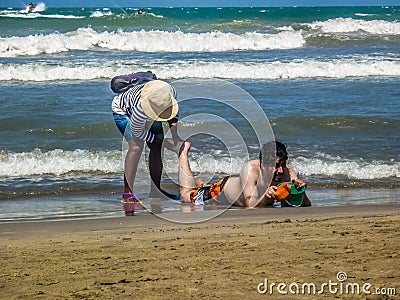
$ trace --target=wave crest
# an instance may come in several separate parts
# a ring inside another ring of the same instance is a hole
[[[198,61],[193,63],[181,61],[177,61],[173,63],[148,65],[143,66],[139,61],[131,61],[125,64],[109,61],[108,65],[92,64],[88,65],[70,64],[59,65],[49,64],[0,64],[0,80],[7,81],[30,81],[81,80],[108,79],[118,74],[126,74],[136,69],[150,69],[161,78],[168,79],[191,78],[201,78],[206,79],[213,78],[236,79],[268,80],[283,79],[312,78],[335,78],[381,76],[400,76],[400,61],[395,59],[378,58],[361,60],[349,59],[341,59],[326,61],[309,60],[288,62],[262,62],[258,63],[246,62],[216,62]]]
[[[326,156],[323,158],[311,158],[299,157],[291,161],[291,166],[305,176],[323,176],[330,177],[343,176],[350,179],[367,180],[389,178],[400,178],[400,164],[395,162],[391,163],[379,161],[368,162],[348,160],[345,160],[339,157],[332,157],[324,155]]]
[[[58,149],[46,152],[36,149],[30,152],[16,153],[9,153],[4,151],[0,153],[0,177],[28,177],[49,174],[58,176],[70,173],[87,174],[93,173],[114,174],[123,172],[123,156],[121,151],[98,151],[78,150],[69,151]],[[313,158],[307,158],[302,156],[291,158],[290,163],[293,168],[304,176],[317,176],[332,177],[343,176],[352,179],[362,180],[367,179],[400,178],[400,162],[391,162],[381,161],[347,160],[340,157],[333,157],[328,155],[320,154]],[[219,154],[209,155],[192,154],[190,158],[193,172],[198,173],[224,174],[228,170],[240,170],[245,161],[236,157],[231,158],[223,157]],[[164,168],[167,173],[177,174],[176,155],[167,152]],[[142,161],[139,166],[139,171],[147,170],[147,166]]]
[[[307,26],[315,30],[318,30],[324,33],[349,33],[361,31],[366,32],[372,34],[395,35],[400,35],[400,22],[391,22],[380,20],[361,20],[349,18],[336,18],[325,21],[320,21],[314,22],[310,24],[304,24]]]
[[[305,42],[300,32],[294,32],[286,31],[275,34],[265,34],[253,32],[248,32],[240,34],[218,32],[196,33],[186,33],[179,31],[174,32],[160,31],[159,30],[149,31],[144,30],[131,32],[125,32],[121,30],[116,32],[98,32],[91,28],[81,28],[75,31],[63,34],[58,33],[54,33],[46,35],[32,35],[25,37],[12,37],[0,39],[0,56],[5,57],[28,56],[43,54],[51,54],[76,50],[93,50],[97,48],[104,50],[135,51],[142,52],[214,52],[223,51],[246,50],[287,49],[302,47]]]

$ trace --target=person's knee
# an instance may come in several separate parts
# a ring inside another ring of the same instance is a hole
[[[147,144],[151,151],[152,150],[156,150],[161,149],[163,142],[163,140],[155,138],[153,142],[151,143],[147,142]]]
[[[134,141],[130,141],[128,144],[128,152],[139,153],[143,150],[143,145],[142,145],[139,143]]]

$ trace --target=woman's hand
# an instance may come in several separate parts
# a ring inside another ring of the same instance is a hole
[[[292,181],[295,185],[296,188],[299,189],[305,186],[307,186],[307,183],[306,182],[302,180],[297,178],[298,179],[293,179]]]

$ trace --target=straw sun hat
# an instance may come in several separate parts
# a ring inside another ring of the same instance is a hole
[[[178,111],[178,105],[177,101],[174,96],[174,92],[172,86],[165,82],[160,80],[154,80],[145,84],[142,89],[140,99],[142,108],[146,115],[150,118],[156,121],[166,121],[171,119],[177,115]]]

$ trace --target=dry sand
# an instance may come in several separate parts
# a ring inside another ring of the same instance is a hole
[[[399,299],[400,289],[400,266],[399,205],[391,205],[266,209],[230,211],[210,221],[197,224],[184,225],[168,222],[151,215],[97,220],[0,224],[1,251],[0,292],[1,299],[227,299],[298,299],[338,298],[351,299]],[[304,284],[315,284],[317,292],[325,282],[322,294],[314,295]],[[361,291],[357,296],[357,286],[361,288],[366,284],[370,284],[369,295]],[[303,295],[290,295],[289,285],[295,293],[298,286],[301,294],[303,284],[306,288]],[[336,275],[340,272],[345,272],[348,278],[341,284]],[[277,288],[278,283],[288,295],[281,296]],[[375,295],[377,291],[388,294],[393,294],[395,288],[397,295]],[[266,279],[269,289],[265,288]]]

